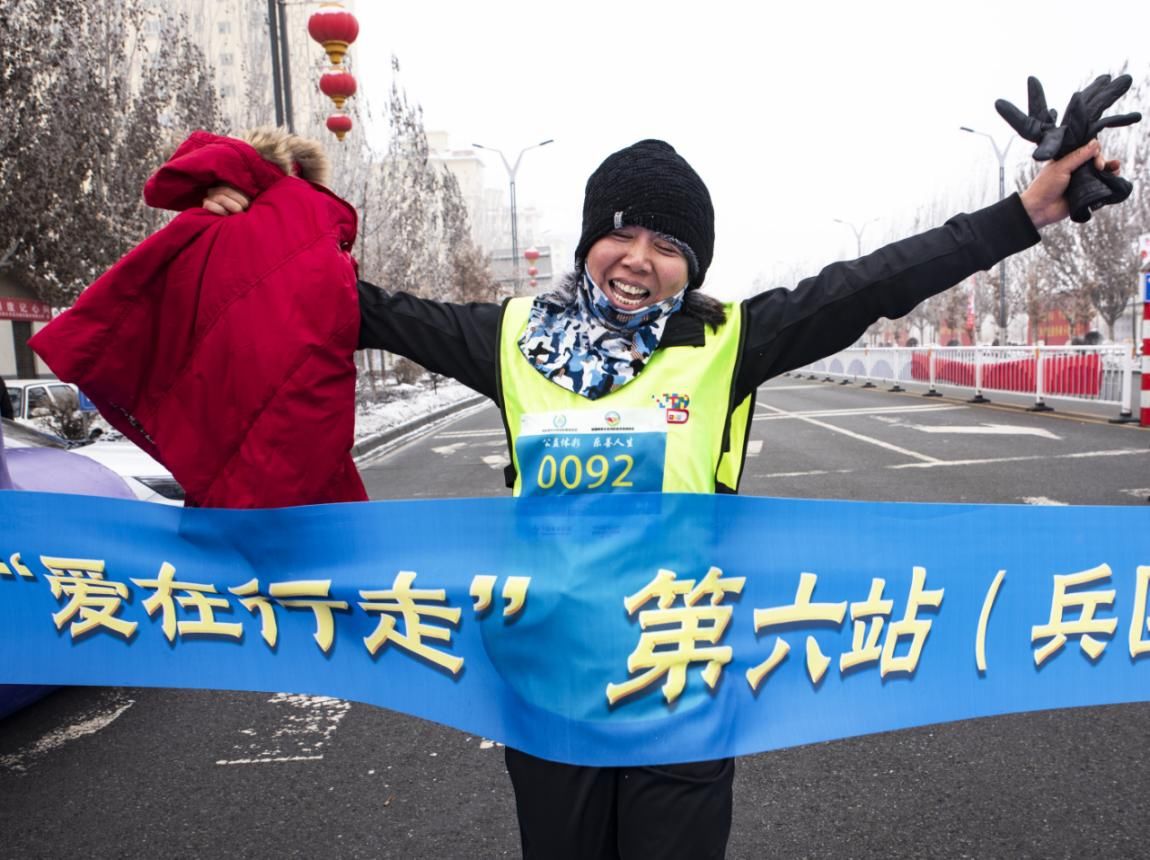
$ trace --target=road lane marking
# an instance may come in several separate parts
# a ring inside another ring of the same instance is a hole
[[[889,464],[881,467],[887,469],[915,469],[956,466],[985,465],[1040,460],[1069,459],[1086,459],[1090,458],[1150,454],[1150,450],[1134,449],[1109,450],[1055,455],[1029,455],[1008,457],[946,461],[939,461],[931,463],[915,463]],[[850,474],[858,470],[850,469],[839,470],[816,470],[758,474],[749,477],[760,478],[777,478],[810,477],[835,474]],[[1143,489],[1126,489],[1118,491],[1124,494],[1141,498],[1150,497],[1150,488]]]
[[[478,430],[446,431],[441,433],[435,434],[434,438],[439,439],[466,438],[474,438],[498,436],[503,438],[505,431],[501,429],[491,429],[489,430]]]
[[[1024,504],[1042,506],[1068,506],[1068,503],[1062,502],[1041,496],[1034,496],[1032,497],[1022,497],[1021,500]]]
[[[1139,498],[1150,498],[1150,488],[1135,488],[1131,489],[1125,489],[1118,491],[1124,494]]]
[[[351,707],[351,702],[331,697],[278,693],[267,701],[273,706],[273,716],[259,728],[244,729],[239,732],[254,740],[232,748],[239,756],[217,760],[215,764],[223,766],[308,761],[318,761],[323,759],[322,747],[331,740],[340,723]]]
[[[497,455],[486,455],[481,458],[483,462],[493,469],[503,469],[511,463],[510,458],[505,454],[499,454]]]
[[[449,456],[461,449],[467,447],[468,443],[466,442],[459,442],[451,444],[432,448],[432,452],[445,456]]]
[[[803,417],[825,417],[858,416],[949,411],[958,410],[965,410],[970,408],[962,405],[944,404],[928,404],[908,406],[868,407],[829,409],[798,411],[782,411],[759,400],[757,406],[764,409],[770,409],[782,412],[782,414],[759,416],[757,420],[769,421]]]
[[[1018,435],[1033,436],[1060,441],[1063,438],[1045,429],[1034,427],[1024,427],[1016,425],[992,424],[985,423],[978,425],[917,425],[906,422],[896,421],[889,426],[903,427],[928,433],[941,434],[992,435]]]
[[[247,759],[220,760],[215,763],[218,765],[234,765],[253,764],[276,763],[323,760],[324,755],[316,755],[314,756],[289,756]]]
[[[134,700],[126,698],[118,694],[112,694],[109,701],[103,704],[101,709],[86,715],[70,725],[54,730],[43,736],[29,747],[12,754],[0,756],[0,769],[18,772],[26,772],[32,761],[78,739],[98,732],[110,725],[120,716],[135,704]]]
[[[784,478],[799,477],[818,476],[836,474],[849,474],[855,470],[844,469],[842,470],[816,470],[789,472],[769,473],[753,476],[759,478]]]
[[[414,427],[400,436],[383,444],[355,460],[356,465],[361,471],[376,465],[383,460],[392,455],[400,452],[434,434],[440,429],[494,407],[490,400],[484,400],[474,405],[461,409],[432,422]]]
[[[1117,449],[1099,451],[1054,455],[1047,454],[1006,457],[947,461],[937,461],[933,463],[909,463],[889,465],[884,468],[894,469],[925,468],[974,465],[990,465],[994,464],[1040,460],[1071,459],[1084,459],[1100,457],[1121,456],[1150,454],[1150,449]]]
[[[784,410],[764,404],[759,404],[765,408],[779,414],[783,414],[828,430],[845,435],[851,438],[877,446],[916,460],[921,461],[918,465],[925,464],[935,464],[943,462],[935,458],[861,434],[832,425],[798,413],[789,413]]]
[[[747,456],[758,456],[761,452],[763,444],[763,440],[750,440],[747,444]]]

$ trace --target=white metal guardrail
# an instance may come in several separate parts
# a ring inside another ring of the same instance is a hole
[[[1111,346],[1074,346],[862,347],[850,348],[794,371],[817,378],[862,383],[865,388],[888,384],[892,390],[904,390],[900,383],[928,385],[927,395],[939,396],[938,385],[970,391],[975,401],[986,401],[984,392],[1021,394],[1033,397],[1032,411],[1048,411],[1047,397],[1116,406],[1119,413],[1115,421],[1137,421],[1133,413],[1134,376],[1137,366],[1133,348],[1115,344]]]

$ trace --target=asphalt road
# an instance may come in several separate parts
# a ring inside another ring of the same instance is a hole
[[[66,689],[0,724],[0,855],[14,857],[271,857],[489,858],[519,856],[513,803],[500,748],[489,741],[360,704],[303,697],[185,691]],[[1150,733],[1150,705],[1131,705],[983,719],[797,748],[741,759],[737,770],[735,819],[728,857],[1150,857],[1150,771],[1145,740]],[[1042,504],[1146,505],[1150,489],[1150,432],[1123,426],[783,378],[762,389],[742,492],[760,495]],[[363,473],[374,498],[502,495],[503,440],[496,412],[486,407],[376,460]]]

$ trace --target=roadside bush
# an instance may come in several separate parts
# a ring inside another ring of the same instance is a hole
[[[75,403],[48,401],[42,409],[45,414],[37,415],[37,420],[46,431],[67,440],[74,441],[88,440],[95,413],[79,410]]]

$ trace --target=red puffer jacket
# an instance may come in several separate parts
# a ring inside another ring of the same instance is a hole
[[[350,455],[354,432],[355,351],[359,325],[355,262],[349,253],[357,234],[353,207],[319,185],[287,174],[244,141],[196,132],[148,182],[144,195],[150,206],[187,210],[128,254],[84,292],[78,301],[33,338],[31,345],[61,379],[78,384],[111,423],[167,467],[184,488],[191,506],[257,508],[361,500],[367,496]],[[263,135],[257,145],[273,144],[282,163],[302,174],[315,165],[316,145],[284,134]],[[206,189],[219,183],[233,186],[254,200],[247,212],[222,218],[198,207]],[[294,151],[296,143],[312,149]]]

